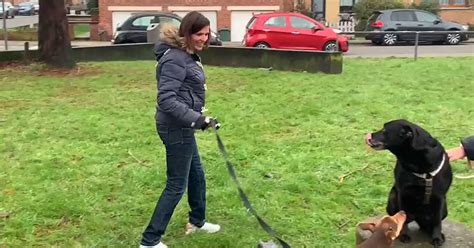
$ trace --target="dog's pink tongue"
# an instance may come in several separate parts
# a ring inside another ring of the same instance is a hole
[[[368,145],[372,144],[370,143],[372,142],[370,142],[372,138],[371,133],[367,133],[365,137],[365,140]]]

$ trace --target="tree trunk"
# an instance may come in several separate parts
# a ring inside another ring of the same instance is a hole
[[[39,14],[38,41],[40,57],[40,60],[43,61],[47,64],[55,67],[68,68],[72,68],[75,66],[75,62],[72,56],[72,50],[70,40],[64,0],[39,0],[40,9]]]

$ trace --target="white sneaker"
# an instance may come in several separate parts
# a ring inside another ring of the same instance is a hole
[[[219,231],[220,229],[220,225],[211,223],[205,222],[203,226],[201,227],[200,228],[190,223],[187,223],[186,228],[186,230],[185,235],[190,234],[196,231],[203,231],[209,233],[214,233]]]
[[[150,246],[140,245],[139,248],[168,248],[168,246],[161,242],[156,245],[152,246]]]

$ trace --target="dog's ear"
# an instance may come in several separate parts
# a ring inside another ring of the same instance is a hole
[[[401,136],[406,138],[411,139],[411,145],[414,150],[423,150],[427,148],[432,142],[432,137],[425,131],[421,128],[413,124],[407,124],[409,125],[404,125],[400,133]]]
[[[412,138],[413,136],[413,130],[411,126],[409,125],[403,125],[400,131],[399,136],[405,139],[408,138]]]
[[[369,231],[373,232],[375,231],[376,223],[374,222],[369,222],[365,223],[360,223],[358,224],[358,228],[360,228],[362,230],[371,230]]]

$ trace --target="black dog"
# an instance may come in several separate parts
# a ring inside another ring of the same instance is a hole
[[[445,240],[441,225],[442,221],[448,214],[447,209],[446,195],[452,182],[452,172],[446,152],[442,145],[426,131],[420,127],[405,120],[395,120],[384,124],[384,128],[377,132],[371,134],[367,134],[366,141],[369,146],[376,150],[380,150],[387,149],[397,157],[396,166],[394,170],[395,182],[389,194],[387,209],[388,215],[393,215],[403,209],[408,216],[399,239],[403,242],[410,242],[407,225],[413,220],[417,222],[421,230],[425,231],[431,238],[431,243],[436,247],[441,246]]]

